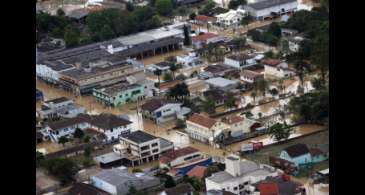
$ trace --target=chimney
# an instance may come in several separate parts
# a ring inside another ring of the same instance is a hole
[[[225,171],[232,175],[232,176],[237,177],[241,175],[240,163],[241,161],[239,157],[235,155],[229,155],[225,160],[226,169]]]

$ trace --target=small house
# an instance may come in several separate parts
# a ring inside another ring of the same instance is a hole
[[[241,80],[248,83],[254,83],[261,79],[264,79],[264,75],[256,72],[255,71],[247,70],[243,70],[245,71],[241,72],[240,77]]]
[[[243,18],[247,16],[247,12],[246,11],[241,9],[236,9],[238,10],[229,10],[228,12],[217,15],[216,14],[217,21],[216,21],[218,25],[224,27],[239,26],[242,19]]]
[[[270,77],[274,77],[281,78],[293,76],[295,73],[295,71],[293,69],[289,68],[287,63],[278,59],[266,59],[261,62],[264,66],[264,76],[265,78]]]
[[[149,119],[157,123],[165,122],[168,121],[176,119],[178,115],[185,115],[189,113],[191,111],[184,107],[182,107],[182,103],[180,103],[173,101],[162,99],[152,99],[150,100],[149,100],[141,106],[142,115],[144,119]]]
[[[209,33],[209,32],[204,34],[192,37],[192,43],[194,48],[197,49],[203,48],[205,46],[211,43],[215,43],[222,42],[226,39],[224,37],[213,33]]]
[[[238,69],[242,69],[246,67],[252,66],[257,64],[256,60],[255,59],[255,55],[251,55],[242,53],[238,54],[234,54],[229,56],[226,56],[224,59],[224,64],[231,66]]]
[[[297,166],[303,164],[311,163],[312,161],[310,150],[308,149],[307,145],[303,144],[297,144],[286,148],[280,153],[280,158],[288,161],[293,163]]]
[[[227,79],[220,77],[217,77],[206,80],[205,82],[209,85],[210,89],[219,89],[224,91],[228,91],[237,87],[238,83],[237,81]]]
[[[311,147],[310,152],[312,158],[312,162],[314,163],[321,162],[328,159],[328,157],[321,149],[317,148],[312,148]]]

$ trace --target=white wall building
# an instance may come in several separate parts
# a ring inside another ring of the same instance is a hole
[[[226,27],[235,26],[239,26],[242,19],[243,18],[247,16],[247,12],[246,11],[241,9],[236,9],[238,10],[229,10],[228,12],[220,14],[216,16],[217,20],[216,22],[221,26]]]
[[[288,68],[288,64],[287,63],[280,60],[274,59],[267,59],[269,60],[265,60],[261,63],[264,65],[264,76],[265,78],[270,77],[275,77],[282,78],[292,76],[296,73],[295,72],[293,69]]]
[[[255,55],[241,54],[233,54],[235,55],[226,56],[224,59],[224,64],[225,64],[238,69],[241,69],[252,66],[257,64],[257,62],[255,58]]]
[[[203,154],[198,150],[192,147],[189,146],[187,147],[175,150],[173,150],[161,155],[160,160],[160,167],[165,167],[170,168],[187,163],[195,160],[200,159],[203,157]]]
[[[289,50],[293,52],[298,52],[300,47],[300,43],[304,40],[304,38],[299,36],[296,36],[288,39]]]
[[[63,62],[48,62],[48,64],[47,65],[41,64],[36,63],[36,73],[37,77],[41,78],[44,80],[55,83],[59,81],[60,75],[59,73],[62,72],[70,70],[75,69],[75,67],[71,65],[64,64]]]
[[[141,106],[142,112],[142,116],[145,118],[152,120],[157,123],[160,123],[176,119],[178,115],[185,115],[189,113],[190,109],[182,107],[182,103],[172,102],[173,101],[168,101],[161,99],[153,99],[146,102],[146,103]]]
[[[39,115],[40,118],[52,118],[56,117],[71,118],[75,117],[80,114],[86,112],[86,110],[84,107],[77,105],[71,100],[67,98],[63,97],[59,98],[55,99],[49,100],[43,103],[41,110],[37,111]]]
[[[233,80],[226,79],[221,77],[216,77],[206,80],[205,82],[209,85],[210,89],[219,89],[225,91],[227,91],[233,89],[237,86],[238,82]]]
[[[248,83],[254,83],[260,79],[263,79],[264,77],[264,75],[250,70],[243,70],[245,71],[241,72],[240,77],[241,80]]]
[[[278,171],[274,168],[267,165],[260,165],[248,160],[242,161],[238,156],[230,155],[225,159],[226,169],[227,170],[215,173],[211,176],[205,179],[206,185],[206,191],[213,190],[219,190],[219,191],[223,190],[231,192],[235,194],[243,194],[252,184],[265,179],[268,177],[274,177],[278,175]]]
[[[266,0],[262,1],[259,1],[254,3],[246,4],[245,8],[251,16],[259,20],[262,20],[266,18],[271,17],[273,13],[278,15],[282,15],[288,13],[293,12],[297,10],[298,4],[297,0]]]

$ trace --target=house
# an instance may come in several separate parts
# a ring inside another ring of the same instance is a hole
[[[176,62],[179,64],[181,64],[186,67],[184,68],[191,67],[201,67],[199,66],[203,65],[203,61],[195,54],[197,53],[190,53],[187,55],[182,55],[176,56]],[[189,76],[191,74],[190,72]]]
[[[281,33],[282,37],[289,37],[297,35],[299,32],[296,30],[295,29],[281,28]]]
[[[238,69],[244,69],[244,68],[252,66],[257,64],[255,57],[257,56],[248,54],[243,53],[239,53],[241,54],[235,54],[227,56],[224,59],[224,64],[231,66]]]
[[[194,189],[189,183],[181,183],[183,184],[178,184],[177,186],[170,188],[166,189],[162,192],[157,195],[193,195]]]
[[[55,118],[59,117],[68,118],[72,118],[78,115],[79,114],[85,113],[85,108],[80,106],[76,104],[71,100],[65,97],[59,97],[61,98],[57,98],[50,100],[49,100],[43,103],[41,108],[38,112],[40,118]]]
[[[160,62],[155,64],[150,64],[148,68],[147,69],[152,72],[156,71],[157,70],[161,71],[162,75],[165,73],[170,72],[170,67],[172,64],[172,63],[165,61]]]
[[[263,195],[275,195],[273,194],[282,195],[280,194],[287,195],[304,195],[305,193],[305,189],[303,185],[303,184],[291,180],[289,175],[287,175],[283,174],[275,177],[269,177],[262,181],[256,182],[258,183],[252,184],[252,189],[256,189],[252,191],[249,192],[259,191],[260,193],[258,194]]]
[[[280,156],[280,158],[288,161],[293,163],[297,166],[304,164],[311,163],[312,161],[310,151],[306,145],[304,144],[297,144],[290,146],[281,151]]]
[[[223,118],[220,120],[228,126],[228,128],[226,132],[224,132],[226,138],[227,137],[237,137],[250,132],[254,131],[254,128],[256,128],[256,125],[259,124],[258,122],[247,118],[244,118],[240,116],[231,116]]]
[[[242,161],[238,156],[230,155],[225,158],[225,171],[221,171],[213,174],[212,176],[205,178],[206,188],[207,191],[212,190],[224,191],[228,191],[237,194],[243,194],[251,188],[251,184],[264,180],[269,177],[274,177],[278,175],[278,171],[274,168],[267,165],[257,164],[254,162],[246,160]]]
[[[206,84],[204,80],[201,80],[197,78],[190,78],[192,79],[187,79],[183,82],[187,85],[191,96],[201,96],[205,90],[206,91],[208,89],[208,85]]]
[[[310,151],[311,156],[313,164],[314,163],[316,163],[321,162],[328,159],[328,158],[327,154],[320,149],[318,148],[311,148]]]
[[[300,47],[300,43],[304,40],[304,38],[300,36],[292,36],[294,37],[289,37],[287,38],[289,47],[289,50],[292,52],[298,52]]]
[[[237,87],[238,83],[239,82],[227,79],[220,77],[214,77],[216,78],[211,78],[205,81],[209,86],[210,89],[219,89],[224,91],[228,91]]]
[[[217,89],[211,89],[213,90],[208,90],[204,92],[203,91],[203,95],[202,99],[206,101],[209,100],[213,101],[215,104],[215,106],[219,106],[223,105],[228,98],[225,93],[224,91]]]
[[[209,190],[208,192],[207,190],[207,195],[236,195],[233,193],[228,191],[222,190]]]
[[[184,107],[183,108],[181,103],[176,102],[163,99],[153,99],[149,100],[141,106],[142,115],[144,119],[149,119],[157,123],[165,122],[168,121],[176,119],[179,115],[185,115],[191,111],[189,110]]]
[[[96,99],[98,103],[99,102],[105,105],[116,107],[117,106],[123,105],[129,102],[136,101],[143,99],[145,93],[144,92],[144,86],[139,84],[130,84],[126,82],[122,82],[124,83],[119,83],[106,88],[96,89],[93,90],[93,95]]]
[[[288,14],[295,12],[297,10],[298,4],[297,0],[262,0],[264,1],[259,1],[252,3],[250,3],[244,6],[244,9],[248,11],[249,15],[253,17],[258,20],[264,20],[268,18],[273,18],[271,17],[278,16]]]
[[[159,93],[160,95],[163,94],[167,93],[170,89],[183,82],[180,80],[175,79],[175,80],[168,81],[160,83],[159,89]]]
[[[219,64],[215,65],[209,65],[208,67],[204,68],[204,71],[208,73],[210,74],[208,75],[213,75],[210,77],[222,77],[228,72],[232,70],[234,70],[234,68],[230,66]]]
[[[214,141],[222,132],[228,128],[227,125],[209,117],[194,113],[186,122],[186,128],[185,130],[188,134],[190,138],[206,143],[209,143],[210,145],[214,145]]]
[[[132,185],[136,190],[140,191],[152,188],[158,187],[160,184],[160,180],[157,178],[152,176],[146,175],[143,173],[130,173],[125,169],[113,168],[115,169],[107,169],[103,170],[97,175],[91,177],[91,184],[97,188],[107,192],[112,195],[122,195],[127,194]]]
[[[264,79],[264,75],[256,72],[255,71],[247,70],[243,70],[240,75],[240,79],[245,82],[250,83],[254,83],[261,79]]]
[[[216,18],[214,17],[212,17],[204,15],[197,15],[195,18],[195,22],[200,25],[205,25],[207,24],[216,22]]]
[[[293,69],[289,68],[287,63],[282,61],[278,59],[266,59],[261,62],[264,66],[264,77],[276,77],[281,78],[293,76],[295,72]]]
[[[70,189],[69,188],[68,194],[71,195],[110,195],[110,193],[104,191],[97,188],[92,185],[84,183],[74,183]]]
[[[225,39],[225,37],[212,33],[208,32],[206,33],[204,33],[204,34],[192,37],[192,42],[194,49],[199,49],[204,47],[210,43],[214,43],[223,42]]]
[[[114,146],[113,151],[118,154],[121,155],[125,162],[129,166],[134,166],[159,159],[161,153],[166,152],[173,149],[173,143],[167,140],[159,138],[145,132],[138,130],[120,138],[120,144]]]
[[[247,12],[246,11],[241,9],[236,9],[238,10],[229,10],[228,12],[217,15],[216,16],[217,20],[216,23],[220,26],[224,27],[239,26],[242,19],[243,18],[247,16]]]
[[[155,92],[157,89],[155,88],[155,84],[152,80],[146,79],[146,77],[145,73],[138,73],[140,74],[136,74],[126,77],[126,81],[131,84],[138,84],[143,86],[144,88],[144,97],[152,97]]]
[[[71,11],[67,14],[67,18],[68,17],[75,20],[79,22],[84,22],[86,18],[90,11],[89,10],[85,8],[80,8],[82,9],[76,9]]]
[[[204,166],[196,166],[188,172],[187,173],[188,176],[191,177],[195,177],[199,179],[200,180],[202,180],[204,178],[206,169],[208,168]]]
[[[78,127],[82,130],[89,129],[102,133],[106,138],[105,142],[106,141],[114,141],[118,139],[121,135],[129,134],[131,127],[132,122],[123,118],[115,116],[115,115],[107,113],[101,113],[101,114],[93,116],[92,115],[80,114],[74,118],[66,119],[49,123],[45,128],[45,129],[52,141],[57,142],[60,137],[64,136],[69,137],[73,136],[73,134]]]

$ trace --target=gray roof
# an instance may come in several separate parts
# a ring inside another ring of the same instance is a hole
[[[109,152],[111,153],[108,153],[95,157],[95,161],[99,162],[100,163],[106,164],[107,163],[113,162],[117,160],[121,160],[123,157],[119,155],[114,152]]]
[[[206,80],[207,83],[215,86],[221,87],[225,87],[231,85],[237,84],[237,82],[232,80],[227,79],[220,77],[216,77],[214,78],[213,78]]]
[[[160,148],[163,148],[173,145],[173,142],[170,141],[163,138],[160,138]]]
[[[121,83],[120,83],[113,85],[112,86],[101,89],[96,90],[104,93],[111,97],[115,96],[119,93],[123,91],[124,91],[141,87],[141,85],[137,84],[130,84],[127,82],[123,82]]]
[[[96,126],[105,130],[108,129],[116,128],[121,126],[125,126],[131,124],[132,122],[123,118],[117,116],[113,114],[107,113],[102,113],[96,116],[92,116],[92,118],[90,122],[92,125]]]
[[[251,7],[257,10],[260,10],[275,6],[284,4],[298,1],[296,0],[264,0],[266,1],[261,1],[254,3],[246,5],[250,7]]]
[[[156,139],[158,138],[150,134],[144,132],[140,130],[137,131],[133,132],[128,135],[124,136],[123,139],[127,139],[137,143],[141,143],[149,141]]]
[[[47,103],[51,103],[56,104],[68,101],[69,101],[71,100],[66,97],[61,97],[59,98],[52,99],[44,102]]]

